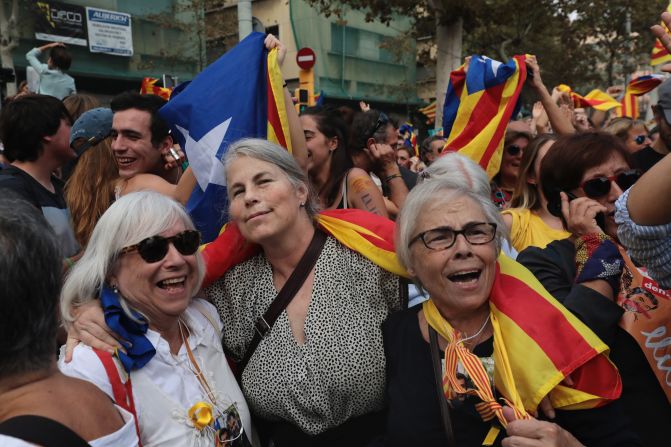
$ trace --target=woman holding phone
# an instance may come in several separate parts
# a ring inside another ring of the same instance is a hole
[[[630,155],[620,139],[608,134],[593,131],[561,138],[552,146],[541,165],[541,183],[543,191],[549,201],[548,208],[559,208],[567,230],[573,234],[570,238],[550,243],[545,249],[531,247],[521,253],[517,260],[531,270],[547,290],[589,326],[611,349],[611,359],[620,370],[623,384],[622,400],[625,410],[645,445],[662,445],[666,442],[665,421],[671,420],[671,387],[666,382],[663,367],[655,358],[669,353],[667,348],[654,350],[656,338],[649,337],[663,330],[667,333],[671,330],[671,305],[668,301],[668,292],[661,289],[647,274],[645,268],[634,265],[619,242],[615,217],[615,203],[640,177],[639,171],[631,168]],[[601,214],[603,221],[601,226],[596,222]]]

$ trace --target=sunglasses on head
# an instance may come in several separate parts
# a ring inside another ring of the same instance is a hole
[[[635,143],[639,145],[643,144],[648,137],[649,139],[649,136],[647,135],[639,135],[634,138]]]
[[[389,119],[387,115],[383,112],[380,112],[380,114],[375,124],[368,133],[369,138],[372,138],[378,131],[382,126],[387,124],[388,122],[389,124]]]
[[[520,147],[516,145],[510,145],[505,148],[505,151],[511,156],[516,156],[521,153],[523,149]]]
[[[164,259],[168,252],[170,243],[172,243],[179,253],[186,256],[195,254],[200,244],[200,235],[198,231],[194,230],[185,230],[171,237],[153,236],[145,239],[137,244],[126,247],[121,250],[120,254],[128,253],[137,250],[143,260],[149,263],[154,263]]]
[[[635,169],[631,169],[614,176],[602,176],[588,180],[580,184],[580,185],[587,197],[594,198],[599,198],[609,193],[611,188],[611,182],[615,182],[622,191],[624,191],[631,187],[639,179],[641,175],[639,171]]]

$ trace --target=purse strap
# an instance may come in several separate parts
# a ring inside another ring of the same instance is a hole
[[[323,248],[327,238],[326,234],[319,229],[315,229],[314,235],[308,247],[290,276],[262,317],[258,318],[254,326],[255,333],[248,347],[242,360],[237,367],[237,376],[240,379],[245,368],[262,339],[267,336],[276,320],[288,305],[302,286],[313,268]]]
[[[436,389],[438,397],[444,429],[448,442],[448,447],[456,446],[452,425],[448,403],[443,390],[441,360],[436,331],[429,325],[428,329],[430,341],[430,346]]]
[[[82,438],[69,428],[58,422],[45,417],[33,415],[23,415],[8,419],[0,424],[0,434],[24,440],[29,443],[40,445],[46,447],[58,447],[62,446],[83,447],[89,447],[89,444]]]

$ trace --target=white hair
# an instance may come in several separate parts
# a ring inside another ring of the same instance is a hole
[[[467,197],[479,205],[484,213],[486,222],[496,224],[495,242],[497,254],[500,252],[503,242],[507,238],[505,225],[499,211],[492,202],[490,197],[456,184],[448,179],[434,179],[417,185],[409,193],[397,220],[396,235],[396,250],[399,261],[406,269],[413,269],[414,263],[410,242],[415,235],[421,217],[429,205],[446,204],[460,197]]]
[[[166,231],[176,224],[182,223],[186,229],[196,229],[181,204],[157,192],[143,191],[128,194],[113,203],[101,217],[95,227],[85,251],[82,257],[69,272],[61,294],[61,312],[65,322],[70,323],[74,320],[71,312],[73,308],[97,299],[116,263],[120,251],[125,247],[136,244],[145,239]],[[197,252],[197,280],[194,294],[199,290],[205,271],[201,255]],[[132,317],[127,302],[120,296],[121,304],[128,315]]]
[[[461,154],[454,152],[443,154],[428,167],[420,173],[417,184],[438,179],[448,182],[456,188],[462,188],[487,197],[491,197],[491,189],[490,182],[486,173],[480,166],[469,158]]]

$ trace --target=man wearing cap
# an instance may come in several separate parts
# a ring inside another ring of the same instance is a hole
[[[634,164],[644,172],[648,170],[658,162],[663,159],[666,154],[669,154],[671,147],[671,77],[662,83],[658,89],[658,95],[659,99],[656,106],[653,107],[654,117],[659,130],[659,138],[656,139],[651,146],[647,146],[633,154]]]
[[[64,257],[68,258],[76,254],[80,248],[75,238],[68,211],[63,195],[63,183],[53,175],[54,171],[76,157],[76,153],[70,146],[70,136],[71,118],[61,101],[52,96],[42,95],[26,95],[13,100],[4,106],[0,115],[0,138],[4,145],[4,154],[11,164],[0,172],[0,187],[12,190],[19,196],[40,209],[56,234]]]

